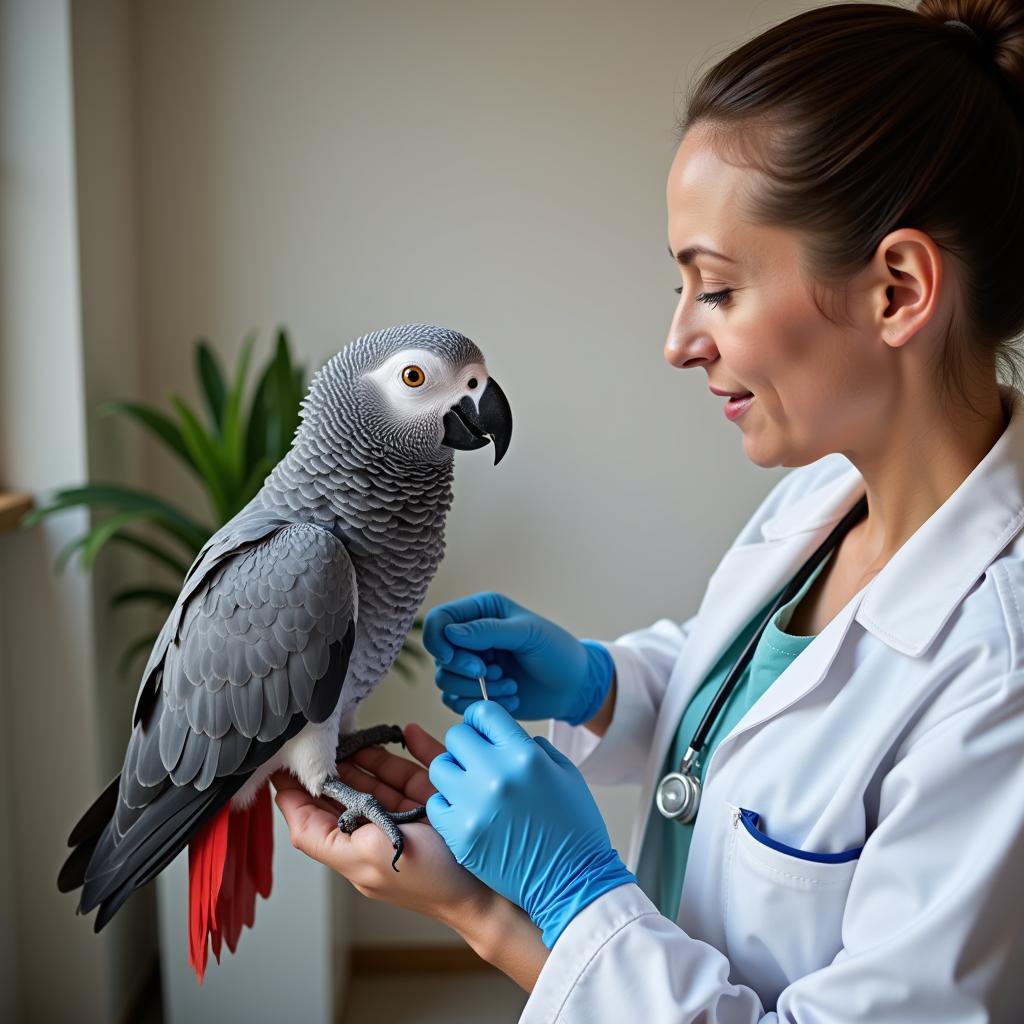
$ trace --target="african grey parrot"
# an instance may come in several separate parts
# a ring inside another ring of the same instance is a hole
[[[349,735],[355,708],[392,666],[442,557],[446,514],[452,502],[453,449],[477,449],[493,440],[495,465],[508,448],[512,425],[509,405],[472,340],[451,329],[412,323],[365,335],[347,346],[318,370],[302,403],[301,422],[290,449],[252,500],[209,539],[193,563],[143,671],[123,768],[73,829],[68,844],[74,848],[58,875],[61,892],[82,887],[79,914],[99,906],[94,929],[99,932],[133,891],[153,878],[188,844],[189,848],[189,959],[202,982],[209,935],[218,961],[222,935],[233,952],[243,923],[253,924],[256,892],[269,895],[272,828],[268,775],[287,767],[313,796],[328,795],[346,806],[338,826],[349,832],[368,820],[383,828],[400,858],[403,836],[395,823],[423,816],[423,809],[390,815],[372,798],[339,782],[335,762],[370,742],[402,739],[398,727],[380,727]]]

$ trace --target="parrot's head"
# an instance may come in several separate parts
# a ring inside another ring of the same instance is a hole
[[[319,432],[328,432],[373,456],[385,455],[406,466],[433,465],[451,460],[452,449],[473,450],[494,442],[494,463],[498,464],[509,446],[512,428],[511,408],[502,390],[487,371],[482,353],[471,339],[452,329],[427,324],[406,324],[361,336],[327,362],[315,376],[303,405],[303,427],[315,420]]]

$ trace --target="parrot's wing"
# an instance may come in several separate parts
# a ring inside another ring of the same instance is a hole
[[[215,556],[213,567],[193,571],[185,585],[199,578],[169,617],[162,660],[151,668],[159,687],[149,686],[150,676],[144,676],[111,821],[105,830],[73,853],[61,873],[61,889],[83,884],[80,912],[102,904],[94,925],[99,931],[133,890],[155,876],[249,777],[307,723],[325,721],[337,705],[355,638],[357,609],[356,577],[345,546],[333,534],[313,524],[288,524],[262,540]]]
[[[282,518],[279,514],[262,506],[258,495],[231,520],[212,535],[199,552],[186,574],[177,599],[152,648],[143,673],[132,718],[133,725],[138,724],[144,702],[159,692],[160,673],[168,646],[179,634],[183,615],[191,597],[198,587],[209,581],[214,571],[222,566],[225,559],[234,556],[247,547],[269,537],[278,530],[290,525],[290,521]]]

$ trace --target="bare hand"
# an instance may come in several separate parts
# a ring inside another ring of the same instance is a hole
[[[406,842],[397,873],[391,869],[392,848],[384,834],[372,824],[365,824],[349,835],[339,830],[337,822],[342,806],[328,798],[314,799],[289,772],[281,770],[270,776],[276,790],[275,801],[287,820],[292,846],[347,878],[361,893],[440,920],[464,935],[499,897],[458,864],[440,836],[427,821],[400,825]],[[420,764],[378,748],[365,748],[337,766],[340,780],[375,797],[386,810],[395,811],[421,806],[436,791],[426,774],[429,762],[446,748],[417,724],[409,724],[404,731],[407,747]]]

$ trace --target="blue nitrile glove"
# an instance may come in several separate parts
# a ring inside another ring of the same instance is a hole
[[[449,728],[445,738],[447,750],[434,758],[429,767],[429,779],[438,791],[426,802],[427,817],[460,863],[491,888],[521,907],[541,929],[543,942],[550,949],[575,915],[608,890],[635,880],[612,847],[605,823],[579,770],[543,737],[532,738],[494,701],[480,701],[467,708],[464,722]]]
[[[500,593],[483,592],[435,606],[425,617],[422,636],[423,644],[438,664],[435,678],[445,704],[460,714],[481,697],[479,676],[486,676],[488,696],[520,719],[532,720],[553,718],[577,725],[590,719],[598,712],[611,686],[615,665],[606,647],[594,640],[580,640],[553,622],[527,610]]]

